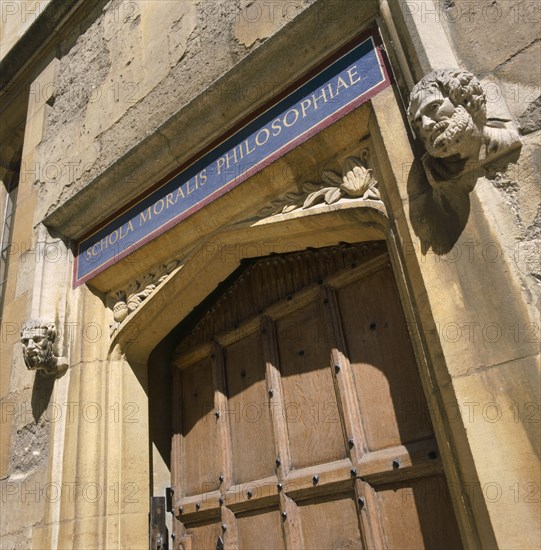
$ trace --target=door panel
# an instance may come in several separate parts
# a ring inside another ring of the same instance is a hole
[[[280,511],[278,508],[267,510],[259,510],[237,515],[237,522],[239,549],[244,550],[268,550],[281,549],[285,548],[283,538]]]
[[[432,428],[413,353],[391,268],[387,268],[361,278],[338,291],[338,297],[349,356],[353,371],[368,447],[371,451],[402,444],[432,436]]]
[[[173,363],[174,389],[173,480],[176,548],[216,548],[219,540],[228,548],[303,548],[312,549],[395,548],[461,548],[460,539],[394,277],[383,243],[362,243],[255,260],[206,303],[207,309],[180,330],[185,336],[179,344]]]
[[[221,529],[219,521],[210,521],[189,525],[187,525],[187,534],[188,544],[185,544],[187,550],[216,550],[217,542],[218,538],[221,534]]]
[[[259,334],[252,334],[225,348],[225,367],[228,393],[229,397],[227,414],[229,418],[233,464],[233,480],[238,484],[269,476],[274,473],[274,447],[272,431],[270,423],[267,394],[265,382],[265,371]]]
[[[385,534],[389,548],[397,549],[428,548],[444,548],[448,550],[462,548],[455,519],[450,495],[444,478],[440,476],[407,481],[390,485],[385,485],[378,488],[378,498],[385,528]]]
[[[326,548],[336,550],[354,550],[363,549],[357,511],[355,504],[353,491],[349,494],[329,495],[299,502],[299,510],[304,540],[306,548]]]
[[[220,472],[220,466],[217,459],[218,449],[216,426],[213,416],[214,391],[209,360],[205,360],[182,371],[181,379],[182,395],[181,400],[183,439],[183,456],[181,462],[184,496],[198,494],[218,488],[218,479]]]
[[[346,457],[345,443],[338,417],[338,409],[332,377],[329,366],[329,351],[325,336],[322,314],[318,303],[314,302],[277,320],[277,333],[279,356],[279,366],[281,371],[292,464],[295,469],[331,461]]]

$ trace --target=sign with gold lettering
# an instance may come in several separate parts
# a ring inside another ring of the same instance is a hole
[[[74,287],[79,285],[159,235],[267,166],[272,162],[363,103],[390,84],[376,35],[372,34],[357,41],[346,50],[339,52],[268,106],[258,116],[243,124],[231,135],[220,142],[151,192],[80,241],[77,248],[74,277]]]

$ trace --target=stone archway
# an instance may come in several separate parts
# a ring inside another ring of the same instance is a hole
[[[256,258],[243,265],[176,329],[177,344],[172,361],[172,508],[174,519],[174,548],[357,548],[438,547],[461,548],[460,539],[411,343],[385,245],[382,241],[348,244]]]

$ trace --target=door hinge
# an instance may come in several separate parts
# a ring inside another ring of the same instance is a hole
[[[150,497],[150,550],[169,550],[169,543],[168,530],[166,524],[166,501],[165,497]]]

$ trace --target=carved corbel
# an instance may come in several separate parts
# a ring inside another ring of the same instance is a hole
[[[511,162],[516,162],[520,153],[521,145],[518,132],[510,118],[492,116],[487,111],[487,99],[482,85],[472,73],[458,69],[439,69],[430,73],[414,86],[411,95],[408,110],[408,116],[416,132],[424,143],[426,153],[422,160],[429,181],[433,188],[437,188],[450,182],[474,185],[478,177],[483,176],[493,178],[500,172],[505,171]]]
[[[21,341],[24,361],[26,366],[29,370],[37,371],[46,376],[58,376],[64,373],[68,367],[68,363],[67,358],[58,356],[56,348],[57,330],[55,323],[40,319],[27,320],[23,325],[21,332]]]

